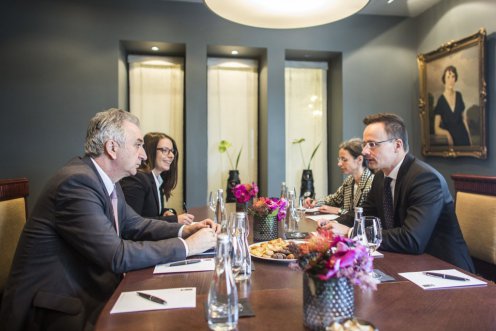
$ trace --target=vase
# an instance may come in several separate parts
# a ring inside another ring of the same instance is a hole
[[[243,203],[237,202],[236,203],[236,212],[245,212],[246,214],[248,206],[248,202]]]
[[[257,215],[254,215],[253,226],[253,238],[254,242],[269,241],[278,238],[278,224],[277,215],[261,217]]]
[[[311,330],[319,330],[324,329],[331,324],[334,320],[342,318],[351,318],[354,314],[354,288],[350,281],[346,278],[331,278],[327,280],[322,280],[316,277],[312,276],[305,272],[303,278],[304,321],[304,325]]]
[[[301,182],[300,197],[303,197],[303,199],[310,197],[310,198],[314,198],[315,196],[314,182],[312,170],[308,169],[304,169],[302,175]]]
[[[227,180],[226,199],[226,203],[236,202],[236,198],[234,195],[233,190],[236,185],[240,184],[239,171],[237,170],[229,170],[229,176]]]

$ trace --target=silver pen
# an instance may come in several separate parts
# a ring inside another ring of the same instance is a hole
[[[179,266],[193,264],[201,262],[201,259],[194,259],[190,260],[186,260],[172,263],[169,264],[170,267],[175,266]]]

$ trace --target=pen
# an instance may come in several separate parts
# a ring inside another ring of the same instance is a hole
[[[184,200],[183,205],[183,211],[186,213],[188,213],[187,206],[186,207],[186,203]]]
[[[166,301],[158,297],[145,293],[141,292],[137,292],[137,294],[141,297],[145,299],[156,303],[163,304],[163,305],[167,303]]]
[[[431,272],[424,272],[424,274],[428,276],[435,277],[452,280],[461,281],[469,281],[469,279],[451,275],[439,273]]]
[[[192,260],[188,260],[177,262],[172,263],[169,265],[170,267],[175,266],[179,266],[193,264],[201,262],[201,260],[199,259],[196,259]]]

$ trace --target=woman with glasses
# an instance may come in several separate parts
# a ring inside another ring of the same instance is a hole
[[[125,195],[126,201],[137,213],[144,217],[165,220],[171,222],[178,222],[182,224],[189,224],[193,222],[194,216],[187,213],[177,215],[174,210],[166,207],[164,201],[164,195],[166,202],[171,197],[171,193],[177,184],[179,155],[176,143],[172,137],[160,132],[149,132],[144,137],[144,148],[148,159],[140,166],[136,175],[123,178],[120,183]]]
[[[354,207],[361,206],[365,200],[370,190],[374,175],[368,168],[366,159],[362,156],[362,141],[356,137],[340,144],[339,149],[338,166],[344,175],[349,175],[335,193],[331,194],[324,198],[319,200],[312,200],[308,198],[304,202],[305,208],[312,208],[316,206],[320,206],[319,211],[325,213],[336,214],[341,215],[349,212],[353,212]]]

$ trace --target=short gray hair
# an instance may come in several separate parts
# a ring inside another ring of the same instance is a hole
[[[93,157],[97,157],[103,154],[105,143],[109,140],[115,140],[118,144],[123,145],[125,142],[125,133],[122,127],[125,120],[139,126],[139,119],[134,115],[121,109],[111,108],[105,111],[97,113],[90,121],[87,131],[85,145],[85,155]]]

